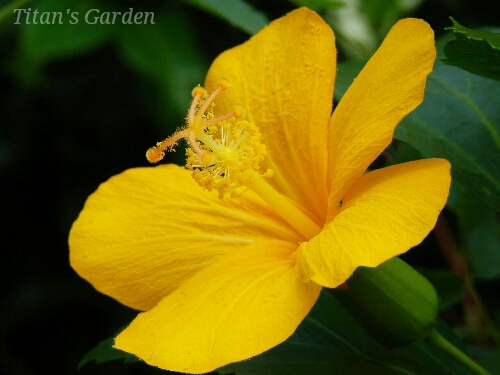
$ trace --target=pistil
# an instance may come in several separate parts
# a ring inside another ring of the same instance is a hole
[[[269,185],[261,176],[254,176],[254,180],[250,188],[270,206],[276,214],[277,214],[287,222],[302,235],[303,235],[305,240],[309,240],[321,232],[321,227],[319,226],[297,207],[292,202]]]

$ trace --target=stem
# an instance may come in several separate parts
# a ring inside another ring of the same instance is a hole
[[[262,177],[255,173],[255,179],[253,183],[250,187],[255,192],[267,203],[270,205],[274,212],[282,218],[301,234],[303,235],[306,240],[309,240],[321,232],[321,228],[305,214],[285,197],[272,188]]]
[[[490,373],[488,372],[468,356],[460,350],[447,340],[434,328],[427,337],[427,340],[434,345],[462,364],[467,368],[473,373],[479,375],[490,375]]]
[[[437,241],[443,255],[450,266],[453,272],[465,280],[469,279],[469,273],[467,263],[458,246],[446,220],[446,219],[442,212],[438,217],[434,231]]]
[[[0,10],[0,23],[4,21],[6,19],[11,15],[12,15],[15,9],[17,9],[21,7],[25,4],[31,1],[32,0],[18,0],[6,5],[1,9]]]
[[[490,315],[475,287],[468,268],[467,262],[454,238],[443,213],[441,213],[438,218],[434,231],[438,243],[443,254],[450,266],[453,272],[465,280],[467,290],[462,299],[462,303],[464,306],[465,312],[470,311],[470,307],[476,307],[481,317],[482,321],[489,330],[490,336],[495,342],[497,346],[500,346],[500,332]]]

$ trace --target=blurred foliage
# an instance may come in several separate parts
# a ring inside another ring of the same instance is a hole
[[[337,9],[330,10],[325,14],[325,18],[332,26],[335,31],[337,44],[342,48],[342,52],[350,59],[367,59],[374,53],[389,30],[398,20],[408,15],[411,11],[416,9],[424,0],[350,0],[345,2],[344,6]]]
[[[464,244],[465,251],[472,274],[475,278],[487,280],[500,277],[500,223],[497,215],[494,209],[479,199],[468,191],[464,191],[460,196],[456,211],[459,221],[460,232],[463,236],[462,240]]]
[[[335,9],[345,6],[346,1],[340,0],[290,0],[298,6],[304,6],[309,8],[318,12]]]
[[[466,290],[465,281],[450,270],[438,269],[419,269],[419,272],[429,280],[433,285],[439,297],[439,308],[442,310],[449,308],[459,303]]]
[[[112,339],[105,340],[85,357],[90,349],[130,321],[137,313],[101,295],[72,272],[67,261],[67,233],[88,195],[103,181],[126,168],[146,165],[144,150],[183,124],[191,89],[203,80],[210,63],[220,52],[242,42],[274,19],[303,4],[319,11],[335,30],[340,59],[335,96],[337,102],[395,21],[408,15],[428,20],[440,38],[437,46],[439,57],[427,84],[425,102],[406,118],[397,129],[394,142],[373,167],[428,157],[444,157],[452,162],[453,186],[446,213],[439,220],[434,234],[404,257],[435,285],[442,319],[437,328],[447,339],[476,356],[492,374],[498,374],[500,334],[500,302],[497,291],[500,286],[500,119],[498,69],[498,35],[475,29],[496,25],[500,4],[486,1],[446,0],[281,0],[277,1],[171,0],[23,0],[14,2],[0,1],[0,75],[1,83],[0,170],[2,177],[3,279],[0,372],[11,374],[77,373],[77,364],[83,359],[81,374],[165,374],[140,362],[125,365],[117,361],[95,366],[86,362],[125,359],[121,353],[111,348]],[[280,374],[337,372],[355,374],[466,374],[464,369],[423,342],[390,351],[375,341],[362,325],[331,295],[324,291],[315,307],[290,340],[258,357],[220,369],[219,374]],[[89,10],[126,13],[131,10],[154,13],[154,24],[88,23],[83,19]],[[41,23],[42,12],[61,12],[61,22]],[[454,22],[450,35],[443,35],[451,15],[471,29]],[[31,9],[29,22],[23,12],[17,25],[13,9]],[[168,160],[182,162],[182,151]],[[34,10],[39,10],[38,23],[33,22]],[[71,24],[73,11],[78,22]]]

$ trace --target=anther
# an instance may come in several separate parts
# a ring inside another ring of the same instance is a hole
[[[162,141],[157,143],[156,145],[152,147],[147,150],[146,155],[147,160],[151,163],[156,163],[162,160],[165,155],[165,151],[173,148],[179,139],[184,138],[188,135],[185,129],[184,131],[179,131],[175,133],[170,137]]]
[[[146,155],[147,160],[151,163],[156,163],[162,160],[165,155],[165,152],[157,147],[154,146],[147,150]]]
[[[187,117],[188,123],[189,124],[193,123],[195,119],[196,111],[196,109],[200,101],[200,100],[204,99],[208,97],[208,94],[206,90],[202,87],[198,85],[193,89],[191,94],[192,94],[193,99],[189,108]]]
[[[274,173],[275,172],[271,169],[267,169],[263,176],[267,178],[272,178],[272,177]]]
[[[193,98],[197,97],[197,96],[202,99],[206,98],[208,95],[207,91],[202,87],[198,85],[192,90],[191,94]]]
[[[265,145],[261,141],[261,135],[257,127],[252,123],[242,120],[238,120],[234,122],[221,122],[215,129],[211,127],[207,131],[199,132],[195,135],[201,143],[196,145],[203,150],[201,154],[193,147],[187,151],[188,158],[187,167],[193,171],[193,176],[200,186],[208,190],[217,190],[220,197],[241,187],[247,187],[252,184],[255,176],[262,177],[258,173],[260,163],[266,155]],[[265,175],[270,178],[273,172],[268,170]]]
[[[208,152],[202,155],[200,159],[203,165],[206,166],[211,165],[213,162],[214,158],[212,153]]]
[[[233,108],[233,114],[235,118],[242,118],[246,113],[246,109],[241,105],[235,105]]]
[[[228,90],[230,87],[231,86],[230,81],[224,78],[223,78],[218,81],[218,86],[224,91]]]
[[[205,100],[201,106],[198,110],[192,121],[189,117],[189,124],[190,128],[192,126],[196,127],[201,126],[203,118],[206,112],[218,94],[229,89],[230,85],[229,81],[225,79],[221,79],[218,84],[218,86]],[[190,111],[191,114],[191,108]],[[207,126],[202,126],[205,127]]]

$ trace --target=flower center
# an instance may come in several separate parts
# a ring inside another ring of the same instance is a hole
[[[192,176],[199,185],[210,191],[218,191],[220,199],[230,192],[232,197],[239,196],[250,187],[259,196],[280,216],[304,236],[304,240],[309,240],[321,231],[321,227],[310,218],[299,208],[287,198],[275,190],[262,177],[272,178],[273,171],[269,169],[263,174],[259,173],[260,163],[264,160],[266,153],[265,145],[261,141],[261,133],[255,124],[241,119],[245,113],[245,109],[239,105],[235,105],[232,112],[215,118],[213,112],[214,100],[220,93],[229,89],[230,85],[226,79],[220,79],[218,87],[209,96],[204,88],[197,86],[192,92],[193,99],[187,114],[187,126],[177,131],[170,137],[150,148],[146,153],[147,160],[153,163],[157,163],[164,157],[165,151],[171,151],[180,139],[186,139],[188,143],[186,167],[193,171]]]
[[[264,159],[266,153],[265,146],[261,141],[261,136],[257,127],[251,122],[240,120],[233,123],[225,121],[197,135],[198,145],[202,153],[196,153],[193,147],[187,150],[187,168],[193,170],[193,177],[200,185],[208,190],[217,190],[221,197],[231,191],[233,196],[238,194],[237,188],[251,185],[255,176],[247,171],[258,171],[260,162]]]
[[[233,196],[241,194],[241,187],[247,187],[251,185],[256,176],[249,171],[259,172],[259,165],[266,155],[265,145],[261,141],[261,134],[255,124],[240,119],[245,115],[245,109],[240,105],[235,105],[232,112],[215,118],[213,112],[214,100],[220,93],[229,89],[230,85],[227,80],[221,79],[216,90],[208,96],[206,90],[198,85],[192,92],[193,99],[187,115],[187,127],[179,130],[168,138],[149,149],[146,154],[147,159],[154,164],[164,157],[164,152],[172,149],[180,138],[188,140],[187,159],[186,167],[193,171],[193,178],[204,188],[210,191],[216,190],[221,198],[230,191]],[[268,171],[263,175],[268,177],[272,176],[272,171]]]

